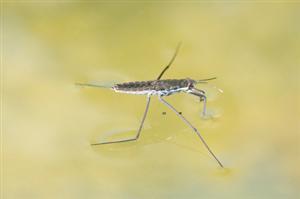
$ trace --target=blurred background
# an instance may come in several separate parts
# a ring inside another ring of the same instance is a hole
[[[281,198],[290,199],[299,198],[300,172],[300,148],[299,60],[300,50],[300,4],[296,2],[258,1],[176,2],[161,1],[151,2],[118,1],[62,2],[41,1],[27,2],[8,1],[3,4],[4,61],[3,160],[3,198],[101,198],[110,199],[129,198]],[[140,138],[137,142],[91,147],[91,143],[129,137],[135,134],[142,116],[146,102],[145,96],[119,94],[107,89],[84,88],[76,87],[73,83],[95,81],[106,83],[155,79],[172,56],[179,41],[184,42],[174,63],[164,78],[189,78],[197,79],[215,77],[219,79],[198,87],[205,89],[209,96],[208,113],[213,117],[206,119],[201,118],[202,105],[196,97],[184,93],[165,98],[186,116],[200,131],[212,149],[227,168],[222,170],[209,154],[193,131],[154,97]],[[223,89],[223,93],[218,93],[217,88]]]

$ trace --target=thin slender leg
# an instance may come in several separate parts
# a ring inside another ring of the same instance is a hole
[[[75,85],[85,87],[92,87],[107,88],[111,88],[111,86],[107,86],[98,84],[82,83],[75,83]]]
[[[196,89],[197,88],[192,88],[186,93],[189,93],[197,96],[200,97],[200,101],[204,100],[203,101],[203,108],[202,115],[205,116],[206,116],[206,100],[207,102],[206,97],[204,91]]]
[[[145,110],[143,115],[142,120],[140,124],[139,128],[135,137],[133,138],[126,139],[113,141],[99,143],[91,144],[92,145],[100,145],[107,144],[120,143],[132,141],[136,141],[139,137],[142,129],[143,127],[144,122],[146,118],[149,108],[151,97],[149,94],[147,97],[147,102]]]
[[[206,116],[206,110],[207,98],[204,91],[196,89],[197,88],[191,88],[191,89],[188,93],[195,95],[199,97],[200,97],[200,101],[203,100],[203,113],[202,111],[203,116]]]
[[[159,97],[160,101],[163,103],[175,112],[177,115],[178,116],[190,127],[194,130],[206,148],[209,152],[214,158],[223,169],[224,167],[222,163],[221,163],[212,151],[199,132],[185,117],[181,114],[170,104],[166,101],[160,96]]]
[[[203,97],[203,114],[202,112],[203,116],[206,116],[206,109],[207,99],[205,95]]]
[[[167,65],[160,74],[157,78],[157,80],[160,80],[163,75],[166,71],[172,64],[176,57],[178,52],[181,45],[181,42],[179,42],[176,49],[174,54],[172,58]]]

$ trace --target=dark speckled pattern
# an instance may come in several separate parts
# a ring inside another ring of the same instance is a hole
[[[186,78],[188,79],[171,79],[159,80],[143,81],[129,82],[120,84],[116,84],[113,88],[120,91],[149,91],[153,90],[157,91],[161,91],[165,90],[165,91],[177,89],[181,88],[192,87],[195,82],[194,80],[190,79]]]

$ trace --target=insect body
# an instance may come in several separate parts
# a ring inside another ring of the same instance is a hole
[[[147,115],[150,103],[151,96],[155,95],[158,96],[159,100],[169,108],[176,113],[176,115],[186,123],[197,135],[206,148],[222,168],[222,164],[212,151],[198,130],[179,112],[170,104],[163,98],[176,93],[183,92],[194,95],[200,98],[200,101],[203,101],[203,115],[207,114],[206,113],[206,96],[204,91],[196,88],[195,85],[199,83],[205,83],[216,78],[205,79],[199,80],[194,80],[189,78],[181,79],[167,79],[161,80],[161,78],[165,72],[172,64],[177,54],[180,45],[178,45],[176,51],[168,65],[164,69],[160,74],[156,80],[131,82],[116,84],[110,88],[117,92],[130,94],[147,95],[147,102],[146,106],[139,128],[135,137],[127,139],[106,142],[96,143],[91,145],[101,145],[106,144],[121,143],[131,141],[136,141],[139,137],[145,120]],[[95,84],[78,83],[77,85],[84,86],[99,87],[103,87],[103,86]]]
[[[192,88],[194,87],[194,85],[195,81],[191,79],[187,78],[185,79],[171,79],[161,80],[143,81],[131,82],[119,84],[117,84],[111,88],[116,92],[132,94],[151,95],[167,96],[182,91],[186,92]]]

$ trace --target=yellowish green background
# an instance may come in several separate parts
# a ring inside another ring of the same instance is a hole
[[[300,172],[300,125],[299,82],[300,52],[300,1],[294,1],[64,1],[3,1],[2,5],[3,61],[3,119],[2,188],[2,197],[6,199],[100,198],[105,199],[164,199],[195,198],[290,199],[299,198]],[[206,87],[209,96],[208,111],[214,117],[205,120],[200,117],[202,106],[195,97],[183,93],[165,98],[183,113],[200,131],[227,169],[221,169],[208,153],[196,136],[176,115],[156,99],[152,101],[141,137],[137,142],[91,147],[91,143],[134,136],[142,115],[146,101],[145,96],[139,96],[119,94],[107,89],[81,88],[74,86],[75,82],[97,81],[104,83],[155,79],[170,59],[179,40],[184,42],[177,58],[164,78],[200,78],[219,77]],[[223,90],[222,94],[216,92],[215,86]]]

